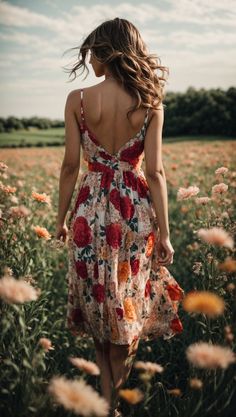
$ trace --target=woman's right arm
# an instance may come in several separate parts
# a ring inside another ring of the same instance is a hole
[[[160,237],[157,242],[158,260],[159,265],[163,266],[173,263],[174,250],[171,244],[170,239],[168,215],[168,199],[166,179],[162,161],[162,132],[164,120],[164,114],[163,105],[159,109],[153,110],[150,122],[146,133],[144,145],[145,161],[145,175],[149,188],[157,218],[160,233]]]
[[[153,110],[146,134],[144,144],[145,171],[145,175],[149,188],[157,218],[161,239],[169,238],[170,233],[169,231],[168,208],[168,198],[166,178],[162,160],[162,133],[164,121],[164,112],[162,104],[157,110]]]

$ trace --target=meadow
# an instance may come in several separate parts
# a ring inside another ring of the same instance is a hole
[[[200,417],[211,416],[232,417],[236,409],[236,330],[236,310],[235,249],[233,241],[235,234],[235,192],[236,182],[235,159],[235,142],[231,140],[198,140],[170,142],[163,140],[163,160],[166,174],[169,200],[169,218],[171,241],[175,251],[174,263],[167,267],[187,294],[193,292],[200,297],[200,301],[180,304],[179,314],[183,325],[183,331],[170,340],[157,339],[151,342],[140,342],[136,361],[157,363],[164,368],[164,372],[143,372],[133,368],[121,399],[126,415],[132,417]],[[84,381],[96,391],[100,392],[99,377],[69,362],[68,357],[79,357],[95,363],[95,353],[91,337],[81,338],[73,336],[65,326],[67,295],[67,284],[65,278],[67,270],[67,246],[55,240],[55,225],[57,213],[59,173],[65,148],[59,146],[0,149],[0,229],[1,247],[0,266],[1,278],[22,280],[30,286],[31,290],[28,301],[16,302],[18,294],[9,291],[0,283],[0,308],[1,312],[0,337],[0,416],[5,417],[72,417],[75,413],[53,399],[48,390],[52,376],[61,376],[74,381]],[[187,349],[199,341],[223,348],[210,354],[206,351],[194,351],[194,358],[186,355]],[[77,184],[85,167],[81,159],[81,169]],[[72,199],[71,208],[76,197],[77,186]],[[40,200],[39,194],[48,197]],[[201,228],[205,233],[197,233]],[[98,412],[93,415],[106,415]],[[212,293],[217,299],[211,298]]]

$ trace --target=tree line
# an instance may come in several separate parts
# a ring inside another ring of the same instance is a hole
[[[236,87],[231,87],[226,90],[220,88],[212,89],[208,89],[202,88],[197,90],[193,87],[189,87],[184,93],[176,92],[167,92],[163,101],[165,116],[165,120],[163,130],[163,136],[168,137],[174,136],[195,135],[213,135],[236,136]],[[46,129],[64,127],[64,120],[52,120],[48,118],[40,118],[35,116],[30,118],[19,118],[12,116],[6,118],[0,117],[0,132],[10,132],[24,129],[28,130],[32,127],[40,129]]]

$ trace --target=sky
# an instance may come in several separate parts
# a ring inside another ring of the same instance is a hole
[[[95,78],[92,67],[88,64],[90,72],[87,78],[83,80],[85,73],[74,80],[64,71],[63,67],[70,67],[77,59],[77,50],[65,53],[69,48],[78,47],[89,33],[105,20],[117,17],[129,20],[137,27],[150,52],[158,55],[162,65],[168,66],[170,72],[165,91],[184,92],[188,87],[203,88],[219,88],[226,89],[231,86],[235,86],[236,74],[236,0],[158,0],[146,1],[132,0],[125,2],[113,0],[109,1],[103,0],[33,0],[0,0],[0,116],[31,117],[35,116],[53,119],[64,119],[64,107],[68,93],[72,90],[97,84],[104,80],[104,76]]]

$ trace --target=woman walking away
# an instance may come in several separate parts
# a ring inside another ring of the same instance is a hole
[[[80,69],[87,69],[86,58],[90,55],[90,63],[97,77],[105,76],[104,80],[93,86],[73,90],[68,95],[65,107],[65,127],[66,131],[65,152],[60,174],[58,215],[56,237],[66,240],[68,234],[68,300],[66,324],[73,335],[88,338],[93,338],[97,362],[101,371],[101,386],[102,394],[110,405],[111,415],[121,415],[118,409],[118,392],[127,380],[141,339],[148,341],[161,337],[167,339],[183,331],[183,326],[177,314],[179,303],[185,293],[166,267],[173,263],[174,250],[170,240],[166,178],[162,160],[162,132],[164,116],[163,104],[166,67],[161,66],[157,55],[150,54],[136,27],[125,19],[116,18],[102,23],[89,34],[80,46],[78,60],[70,71],[70,75]],[[77,195],[70,214],[67,228],[66,217],[80,168],[80,152],[87,169],[81,174]],[[145,170],[140,166],[145,159]]]

